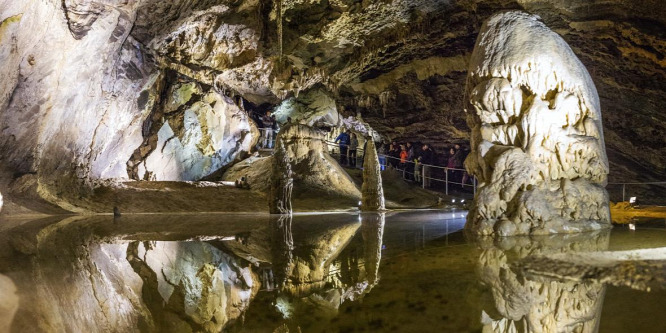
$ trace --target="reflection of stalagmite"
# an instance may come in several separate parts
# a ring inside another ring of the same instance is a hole
[[[293,267],[293,252],[294,248],[293,237],[291,228],[292,224],[292,215],[283,215],[276,219],[272,219],[270,228],[271,230],[271,245],[273,256],[272,262],[277,285],[281,288],[285,285]]]
[[[372,286],[378,282],[378,276],[379,266],[381,259],[382,242],[385,219],[385,213],[377,213],[375,214],[366,214],[362,215],[362,223],[361,230],[364,242],[364,263],[367,279],[370,286]]]
[[[291,214],[292,212],[291,199],[293,187],[293,174],[289,157],[286,152],[283,140],[280,136],[277,141],[275,152],[273,156],[273,160],[270,191],[269,200],[270,200],[269,205],[270,213],[275,214]]]
[[[472,130],[471,140],[472,150],[465,163],[468,171],[477,177],[479,185],[474,204],[469,215],[467,229],[477,234],[491,235],[566,233],[600,229],[610,226],[608,196],[605,188],[608,166],[602,129],[599,99],[595,86],[585,68],[562,38],[540,22],[537,16],[515,11],[495,15],[483,25],[470,61],[466,95],[467,122]]]
[[[372,211],[383,210],[385,206],[380,166],[374,142],[372,138],[368,138],[364,156],[362,194],[362,202],[361,211]]]
[[[489,287],[495,306],[485,308],[481,319],[485,327],[484,332],[597,332],[605,290],[605,286],[601,282],[555,281],[531,280],[521,274],[517,274],[515,263],[519,260],[528,256],[558,253],[570,253],[574,251],[594,251],[607,249],[609,240],[609,231],[601,231],[594,234],[582,234],[572,237],[563,235],[537,239],[525,237],[513,237],[501,240],[493,244],[492,240],[480,241],[483,251],[478,262],[478,271],[482,283]]]
[[[19,298],[16,294],[16,286],[10,278],[4,275],[0,274],[0,332],[9,332],[15,314],[19,306]]]

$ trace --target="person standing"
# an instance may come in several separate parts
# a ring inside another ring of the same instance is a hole
[[[406,160],[407,160],[405,168],[406,168],[406,179],[414,179],[413,174],[414,176],[415,169],[413,161],[415,160],[414,148],[411,142],[407,142],[406,144],[407,156]]]
[[[338,136],[335,140],[335,143],[338,143],[340,152],[340,164],[343,165],[347,165],[347,156],[348,150],[350,143],[350,137],[349,132],[350,131],[346,130],[341,133]]]
[[[398,142],[393,141],[389,146],[389,150],[387,156],[388,160],[388,164],[395,169],[396,169],[399,163],[400,148],[399,147],[397,143]]]
[[[399,169],[401,170],[405,170],[406,167],[408,154],[405,145],[400,145],[400,152],[399,156],[400,160]]]
[[[275,120],[271,115],[271,111],[267,111],[265,115],[262,118],[263,127],[262,129],[262,133],[264,136],[263,147],[268,149],[272,148],[272,144],[274,135],[274,130],[273,128],[275,124]]]
[[[447,161],[447,171],[448,175],[447,180],[448,182],[457,183],[458,181],[458,174],[456,168],[456,152],[454,148],[450,148],[449,153],[449,155]]]
[[[432,150],[427,143],[422,146],[422,150],[420,154],[419,161],[423,166],[422,176],[424,180],[424,187],[429,188],[431,185],[431,169],[429,165],[432,165],[434,156]]]
[[[385,170],[387,165],[386,150],[386,143],[384,142],[377,142],[376,144],[377,150],[381,171]]]
[[[350,137],[349,154],[349,162],[351,167],[355,168],[356,166],[357,155],[358,141],[356,134],[352,133]]]

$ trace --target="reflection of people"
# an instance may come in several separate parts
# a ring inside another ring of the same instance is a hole
[[[339,143],[340,157],[340,164],[342,165],[346,165],[347,163],[347,156],[348,148],[350,144],[350,137],[349,132],[350,131],[346,130],[344,132],[340,133],[336,139],[335,138],[335,143]]]

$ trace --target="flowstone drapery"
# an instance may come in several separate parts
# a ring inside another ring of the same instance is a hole
[[[599,99],[596,89],[587,71],[563,39],[539,21],[539,17],[521,12],[514,11],[494,15],[482,27],[471,58],[466,89],[467,102],[467,122],[472,131],[471,140],[472,150],[465,163],[467,170],[478,179],[480,186],[468,218],[467,229],[475,234],[488,235],[503,235],[565,233],[599,229],[610,226],[608,196],[605,188],[608,166],[602,129]]]

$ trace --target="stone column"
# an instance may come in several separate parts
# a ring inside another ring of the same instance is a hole
[[[281,136],[277,140],[273,159],[271,179],[269,198],[269,210],[271,214],[285,214],[292,215],[292,210],[291,199],[293,187],[293,174],[289,157],[286,151],[284,143]]]
[[[373,211],[384,210],[385,206],[382,183],[381,170],[374,142],[370,136],[367,140],[366,150],[364,156],[362,193],[362,200],[361,211]]]
[[[608,162],[605,150],[598,93],[588,72],[564,40],[540,21],[539,17],[518,11],[511,11],[494,15],[482,27],[470,60],[466,91],[467,122],[471,130],[471,151],[465,162],[466,169],[477,178],[479,185],[474,204],[469,213],[466,229],[474,234],[498,236],[580,232],[611,227],[607,192],[605,187],[608,171]]]

